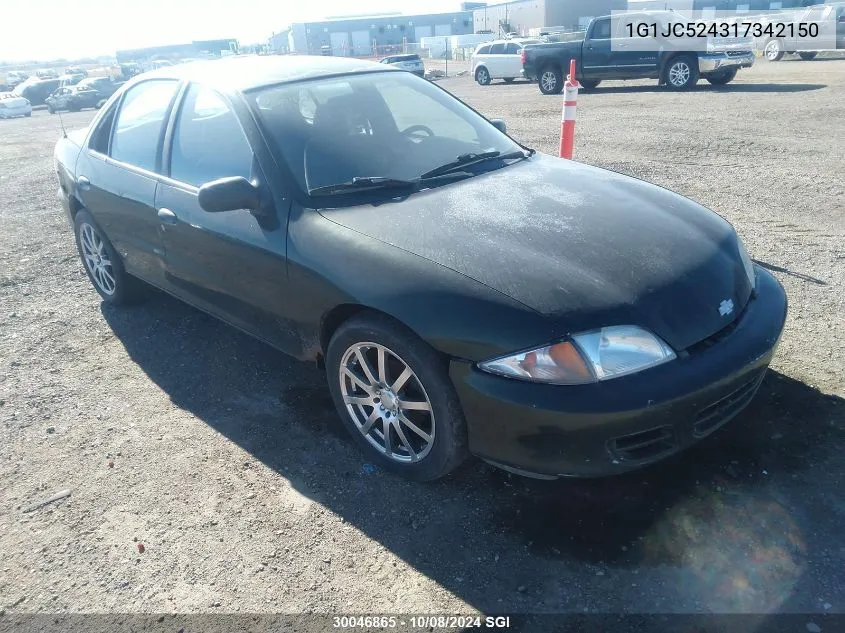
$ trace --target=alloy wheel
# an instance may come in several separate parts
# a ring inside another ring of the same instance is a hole
[[[781,52],[780,42],[776,40],[772,40],[766,45],[765,49],[765,53],[767,60],[772,61],[776,61],[779,59]]]
[[[478,83],[482,85],[487,85],[490,81],[489,73],[485,68],[478,69],[477,78]]]
[[[82,223],[79,229],[80,243],[84,260],[94,282],[101,291],[107,295],[114,295],[117,286],[114,269],[103,241],[97,230],[89,224]]]
[[[432,449],[435,436],[435,419],[431,402],[421,382],[413,370],[394,352],[385,346],[371,342],[362,342],[351,345],[343,355],[339,367],[339,379],[343,401],[347,411],[358,430],[369,443],[388,458],[399,463],[415,463],[425,458]]]
[[[557,77],[553,71],[544,71],[541,76],[541,83],[542,87],[545,92],[551,92],[555,90],[557,83]]]
[[[670,83],[676,87],[684,87],[690,79],[691,73],[691,69],[687,61],[680,61],[675,63],[670,67],[668,77]]]

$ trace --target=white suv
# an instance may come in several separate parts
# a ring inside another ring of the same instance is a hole
[[[540,40],[524,39],[510,39],[508,40],[499,40],[482,44],[476,50],[473,56],[473,76],[480,85],[489,85],[493,79],[502,79],[509,84],[516,78],[522,76],[522,66],[521,55],[523,47],[528,44],[539,44]]]

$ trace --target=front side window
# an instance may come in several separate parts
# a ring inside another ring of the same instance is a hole
[[[235,113],[219,94],[207,88],[194,84],[188,90],[174,130],[171,155],[170,178],[197,187],[220,178],[240,176],[250,179],[252,170],[253,154]]]
[[[378,177],[402,180],[414,180],[434,169],[457,160],[459,156],[491,152],[512,153],[521,148],[481,116],[440,88],[409,73],[376,72],[371,73],[285,84],[253,91],[248,96],[282,163],[288,166],[303,191],[349,182],[356,178]]]
[[[133,87],[125,94],[116,119],[111,145],[111,158],[150,171],[156,171],[157,160],[164,123],[172,101],[178,87],[178,82],[169,80],[155,80],[141,83]]]
[[[610,39],[611,35],[611,19],[601,19],[596,21],[592,32],[591,39]]]

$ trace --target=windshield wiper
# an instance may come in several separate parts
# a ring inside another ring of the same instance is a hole
[[[528,158],[526,151],[520,150],[504,154],[497,150],[485,151],[487,152],[461,154],[454,161],[433,169],[421,175],[421,180],[425,180],[444,175],[457,170],[461,170],[467,167],[493,159],[503,160],[520,159]]]
[[[419,186],[419,180],[405,180],[379,176],[373,176],[371,177],[354,177],[351,181],[313,188],[308,191],[309,195],[337,195],[354,191],[369,190],[394,189],[413,189]]]

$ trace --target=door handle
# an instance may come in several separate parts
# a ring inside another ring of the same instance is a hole
[[[158,218],[163,222],[169,224],[176,224],[178,220],[176,214],[172,211],[166,208],[161,208],[157,214]]]
[[[86,191],[90,189],[90,181],[85,175],[80,175],[77,180],[77,183],[80,190]]]

